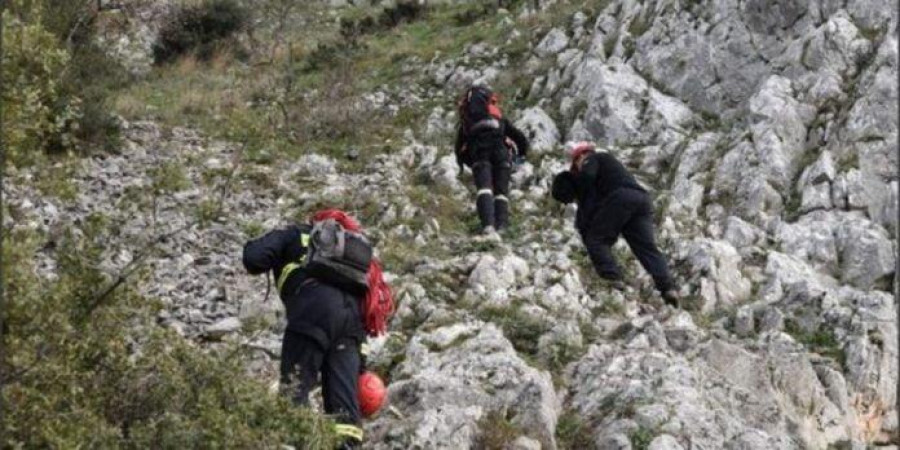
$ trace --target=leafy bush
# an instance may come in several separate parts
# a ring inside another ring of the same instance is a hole
[[[39,21],[43,13],[42,7],[36,5],[31,12],[36,21],[26,22],[9,10],[4,11],[2,17],[2,37],[4,48],[2,55],[2,78],[4,86],[2,90],[3,116],[2,126],[4,142],[8,150],[7,155],[13,163],[31,163],[40,157],[46,143],[53,138],[70,145],[75,142],[69,124],[76,122],[81,115],[80,101],[76,98],[65,98],[60,93],[60,80],[70,61],[69,54],[52,33],[43,28]]]
[[[340,21],[340,31],[342,36],[348,40],[354,40],[361,35],[373,33],[388,30],[396,27],[402,24],[422,19],[427,13],[428,9],[427,5],[414,1],[407,0],[396,3],[396,5],[382,9],[376,16],[368,15],[356,20],[349,20],[343,17]]]
[[[555,432],[559,449],[584,449],[593,447],[592,434],[590,428],[584,419],[576,412],[572,410],[566,410],[560,415]]]
[[[59,93],[62,98],[75,99],[80,107],[80,115],[77,121],[70,126],[71,133],[77,140],[77,149],[82,150],[99,147],[111,151],[118,142],[118,122],[110,111],[108,99],[111,93],[125,85],[129,81],[125,69],[98,44],[96,37],[98,12],[86,2],[73,2],[69,0],[41,0],[36,3],[49,13],[42,15],[41,22],[44,27],[56,36],[59,42],[68,49],[70,60],[59,81]],[[52,151],[63,151],[71,149],[67,142],[52,137],[45,145]],[[60,106],[65,107],[66,101]]]
[[[507,411],[490,411],[481,418],[478,428],[482,431],[478,439],[478,447],[487,450],[499,450],[506,449],[518,436],[522,435],[522,430],[512,422]]]
[[[654,433],[652,430],[642,427],[641,427],[636,430],[632,432],[629,436],[633,447],[636,450],[647,450],[652,442],[654,438]]]
[[[72,47],[70,51],[71,61],[61,84],[61,94],[69,98],[78,98],[81,110],[81,114],[76,126],[72,128],[72,133],[78,140],[79,145],[76,149],[83,153],[93,148],[109,151],[116,150],[119,143],[119,121],[111,111],[109,99],[112,93],[120,89],[128,83],[126,72],[119,62],[109,56],[92,40]],[[65,142],[50,141],[51,150],[65,150]]]
[[[303,448],[332,448],[334,440],[327,422],[306,409],[296,408],[258,382],[247,378],[243,354],[238,346],[207,354],[173,332],[155,325],[156,304],[138,294],[131,278],[115,290],[108,290],[111,280],[96,268],[103,256],[102,217],[92,218],[80,238],[74,234],[57,239],[58,273],[54,279],[37,275],[31,263],[42,246],[42,239],[33,232],[19,231],[4,234],[2,265],[7,303],[4,309],[6,357],[2,362],[2,401],[5,413],[0,448],[276,448],[285,443]]]
[[[169,62],[182,55],[193,53],[201,60],[208,60],[213,56],[219,44],[236,33],[245,29],[249,24],[249,10],[236,0],[206,0],[198,5],[187,6],[175,11],[168,19],[160,31],[158,40],[154,47],[154,58],[157,63]]]
[[[106,104],[109,91],[126,81],[121,66],[108,57],[96,44],[93,38],[93,16],[83,3],[58,0],[27,1],[19,0],[9,3],[3,13],[3,29],[2,80],[6,88],[1,91],[4,110],[2,127],[10,161],[15,165],[28,165],[40,160],[44,152],[61,152],[111,146],[117,135],[118,127]]]

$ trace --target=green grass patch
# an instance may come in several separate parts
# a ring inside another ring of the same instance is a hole
[[[557,444],[560,449],[569,450],[586,449],[594,447],[592,431],[581,415],[575,411],[569,410],[565,410],[559,417],[556,429],[556,434]]]
[[[513,304],[508,306],[483,308],[476,314],[480,319],[497,325],[503,330],[504,334],[510,341],[517,352],[533,357],[537,354],[538,339],[551,328],[551,323],[544,317],[536,317],[523,311],[520,304]]]
[[[491,411],[484,415],[479,422],[478,427],[481,433],[479,437],[479,443],[478,448],[482,448],[488,450],[503,450],[518,437],[522,435],[522,430],[512,422],[511,418],[506,411]]]
[[[832,359],[842,367],[846,367],[846,355],[842,345],[835,335],[833,331],[820,325],[814,330],[807,330],[802,327],[793,319],[785,319],[785,332],[791,335],[796,340],[804,345],[811,351]]]
[[[634,450],[647,450],[655,436],[655,431],[642,427],[640,427],[629,435],[632,445]]]
[[[188,188],[190,183],[182,163],[177,161],[166,161],[157,166],[151,168],[149,172],[152,182],[152,188],[155,194],[172,193]]]

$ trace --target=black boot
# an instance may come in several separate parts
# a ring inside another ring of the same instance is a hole
[[[602,281],[603,279],[603,284],[612,289],[620,291],[625,291],[627,287],[621,276],[613,274],[601,274],[599,275]]]
[[[347,439],[340,443],[336,449],[337,450],[354,450],[362,448],[362,442],[352,439]]]
[[[505,196],[500,195],[496,196],[494,201],[495,215],[495,221],[496,229],[499,231],[507,227],[509,223],[509,201]]]
[[[681,308],[681,300],[680,296],[677,291],[673,289],[669,289],[665,291],[662,291],[660,294],[666,304],[673,307],[677,308]]]
[[[484,191],[479,193],[476,203],[478,213],[481,223],[482,229],[495,226],[495,204],[493,194],[489,192]]]

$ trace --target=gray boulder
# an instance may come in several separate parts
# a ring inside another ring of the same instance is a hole
[[[569,42],[569,38],[563,30],[559,28],[553,28],[541,41],[534,50],[535,54],[542,58],[544,58],[555,55],[567,47]]]
[[[700,309],[707,314],[717,309],[734,307],[748,299],[751,291],[751,282],[745,278],[741,271],[742,258],[735,248],[727,242],[707,239],[697,239],[681,244],[677,252],[677,258],[685,261],[692,274],[697,280],[700,287],[699,296],[701,300]]]
[[[544,110],[539,107],[533,107],[522,111],[519,118],[515,124],[528,138],[531,145],[531,149],[537,154],[549,153],[555,150],[559,144],[561,138],[560,133],[554,121]]]
[[[472,448],[482,431],[479,424],[491,411],[502,411],[526,435],[537,440],[547,449],[556,449],[554,433],[560,407],[549,374],[532,368],[517,356],[511,344],[492,323],[470,322],[441,328],[414,337],[407,348],[405,360],[395,372],[389,391],[390,404],[403,415],[403,419],[395,420],[383,415],[366,426],[373,448]]]

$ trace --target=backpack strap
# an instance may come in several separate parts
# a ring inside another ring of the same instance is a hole
[[[303,266],[298,260],[297,262],[290,262],[284,266],[278,279],[276,285],[279,293],[281,293],[285,282],[286,282],[290,274]],[[304,249],[308,249],[310,241],[310,234],[306,232],[301,232],[300,240],[301,248]]]

